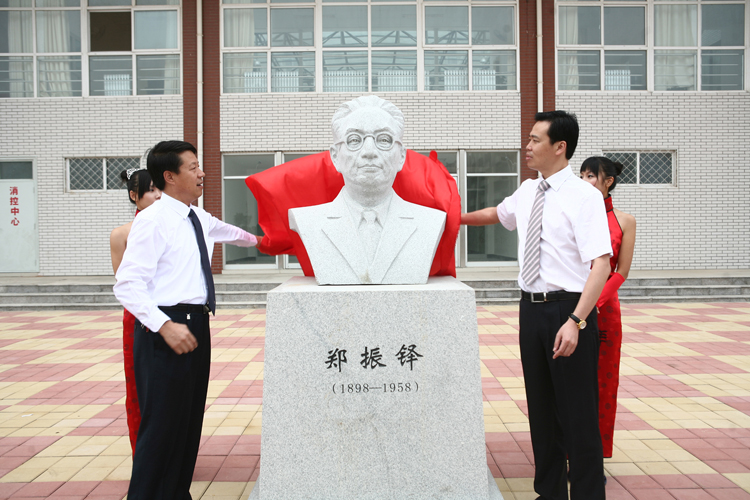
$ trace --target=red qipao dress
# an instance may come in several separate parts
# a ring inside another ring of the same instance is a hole
[[[610,260],[611,272],[597,305],[599,310],[598,317],[598,323],[601,339],[598,367],[599,397],[599,424],[603,448],[603,456],[611,459],[613,450],[613,435],[617,404],[617,394],[619,383],[619,368],[621,353],[622,333],[621,310],[617,290],[624,280],[620,274],[615,272],[617,265],[623,233],[613,210],[612,197],[604,199],[606,207],[613,254]]]
[[[124,367],[126,383],[126,401],[125,401],[127,421],[129,436],[133,454],[135,453],[136,440],[141,419],[140,411],[137,396],[134,369],[134,358],[133,354],[134,332],[136,318],[131,314],[128,310],[124,309],[123,320],[123,343]],[[139,211],[136,211],[136,217]]]

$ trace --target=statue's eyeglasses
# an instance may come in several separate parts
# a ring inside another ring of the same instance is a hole
[[[391,134],[383,132],[376,134],[378,135],[366,134],[365,135],[354,132],[347,135],[346,140],[344,141],[347,147],[350,151],[357,151],[361,149],[368,137],[372,138],[377,148],[383,151],[387,151],[391,150],[396,142],[398,142]]]

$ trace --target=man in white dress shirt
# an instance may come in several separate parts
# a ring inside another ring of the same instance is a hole
[[[518,229],[521,299],[519,319],[520,334],[519,341],[528,404],[529,420],[536,469],[534,486],[539,498],[546,500],[564,500],[568,498],[566,475],[566,456],[569,460],[570,491],[572,500],[600,500],[605,498],[602,450],[598,424],[598,394],[597,369],[599,342],[595,305],[608,276],[611,247],[605,207],[600,192],[574,174],[568,164],[578,142],[578,126],[575,116],[561,111],[537,113],[526,151],[527,165],[541,174],[540,178],[527,180],[499,205],[462,215],[462,224],[485,225],[501,222],[508,230]]]
[[[244,230],[224,223],[191,203],[202,195],[204,174],[199,165],[194,146],[183,141],[165,141],[155,145],[148,155],[147,166],[154,185],[163,192],[161,200],[140,213],[132,225],[123,259],[116,275],[115,296],[136,318],[134,356],[137,393],[142,418],[137,439],[128,498],[132,500],[191,499],[189,491],[199,446],[210,368],[210,336],[208,312],[215,309],[215,290],[209,266],[214,243],[228,243],[245,247],[257,245],[257,238]]]

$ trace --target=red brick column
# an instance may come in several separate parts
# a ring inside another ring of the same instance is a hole
[[[182,42],[183,48],[183,140],[197,146],[197,55],[196,0],[183,0],[182,20],[183,26],[183,38]]]
[[[526,166],[523,152],[528,141],[528,136],[534,124],[534,115],[538,111],[537,74],[536,2],[537,0],[519,0],[519,31],[521,115],[520,119],[521,127],[521,180],[537,177],[537,173]],[[543,87],[544,99],[544,111],[555,110],[555,50],[554,27],[554,0],[542,0]]]
[[[204,80],[203,93],[203,169],[206,174],[204,185],[204,208],[217,218],[222,218],[222,208],[221,204],[222,194],[220,141],[220,34],[220,16],[221,12],[219,0],[203,0],[203,76]],[[222,270],[223,250],[221,244],[215,244],[211,266],[214,274],[220,274]]]

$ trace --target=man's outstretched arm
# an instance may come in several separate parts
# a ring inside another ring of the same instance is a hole
[[[492,206],[487,208],[467,213],[462,213],[460,221],[462,225],[478,226],[482,226],[496,224],[500,222],[498,214],[497,207]]]

